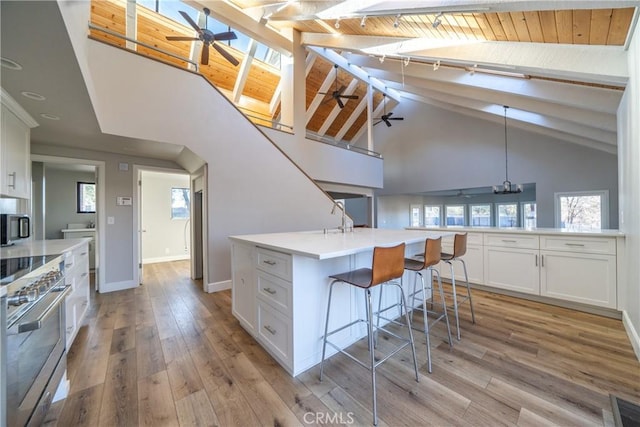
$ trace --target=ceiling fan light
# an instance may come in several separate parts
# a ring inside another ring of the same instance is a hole
[[[398,14],[395,19],[393,25],[394,28],[398,28],[400,24],[400,20],[401,16],[402,15]]]

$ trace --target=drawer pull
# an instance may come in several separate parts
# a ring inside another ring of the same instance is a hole
[[[584,244],[574,243],[565,243],[566,246],[575,247],[582,247],[586,246]]]
[[[538,264],[538,256],[536,253],[535,258],[535,265],[537,268]]]
[[[508,239],[502,239],[502,242],[509,243],[514,243],[518,242],[516,240]]]
[[[88,253],[86,252],[82,252],[81,255],[82,256],[86,255]]]
[[[544,267],[544,255],[541,255],[541,266]]]
[[[263,288],[264,291],[272,295],[274,295],[278,292],[277,291],[271,288]]]
[[[274,329],[269,325],[265,325],[264,328],[265,329],[270,333],[273,335],[276,335],[277,331]]]
[[[9,174],[8,175],[8,176],[13,178],[12,182],[14,182],[11,184],[7,184],[7,187],[11,187],[14,191],[16,188],[16,172],[14,172]]]
[[[264,260],[263,262],[268,265],[273,266],[277,264],[276,261],[270,260]]]

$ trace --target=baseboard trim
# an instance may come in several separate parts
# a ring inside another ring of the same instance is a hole
[[[207,284],[207,291],[208,293],[212,293],[226,290],[231,289],[232,284],[232,280],[226,280],[224,281],[223,281],[212,283]]]
[[[143,265],[147,264],[167,262],[185,260],[189,260],[191,255],[187,254],[183,254],[181,255],[175,255],[162,257],[158,257],[143,259],[142,264],[143,262]]]
[[[640,337],[626,311],[623,309],[622,316],[622,321],[635,353],[638,360],[640,361]]]
[[[99,285],[99,293],[105,293],[117,291],[134,288],[138,287],[140,285],[131,280],[128,281],[114,282]]]

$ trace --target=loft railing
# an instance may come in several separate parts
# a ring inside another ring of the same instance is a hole
[[[99,26],[89,22],[88,29],[99,31],[109,35],[135,44],[186,63],[194,66],[195,72],[199,70],[199,64],[195,61],[146,43],[142,42],[106,28]],[[312,132],[306,131],[306,138],[319,142],[356,152],[378,158],[382,158],[381,154],[367,149],[361,148],[343,141],[338,141],[330,137],[322,136]],[[289,125],[251,113],[251,110],[236,105],[239,111],[243,114],[256,125],[270,128],[290,133],[293,133],[293,127]],[[165,60],[159,57],[145,56],[175,67],[176,64]],[[184,71],[194,72],[186,67]],[[136,51],[125,47],[126,50]]]

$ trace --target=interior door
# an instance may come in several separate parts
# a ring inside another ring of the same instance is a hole
[[[194,193],[193,206],[193,216],[194,238],[192,248],[192,255],[194,263],[193,279],[201,279],[203,276],[203,222],[202,224],[203,216],[202,212],[203,206],[203,194],[201,190]]]
[[[143,221],[144,215],[143,213],[144,209],[143,186],[142,179],[142,171],[139,171],[138,180],[138,194],[139,208],[137,212],[138,216],[138,278],[139,284],[143,284],[143,264],[142,262],[143,246],[145,243],[145,238],[146,232]]]

